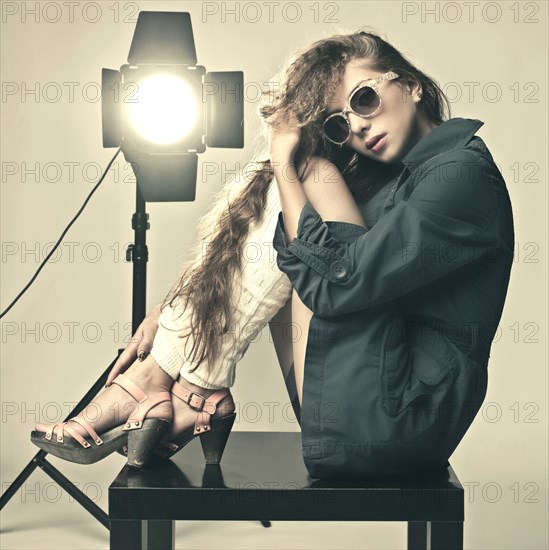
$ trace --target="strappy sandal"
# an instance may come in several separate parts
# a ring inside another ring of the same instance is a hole
[[[213,393],[207,398],[196,392],[185,387],[176,381],[170,391],[171,395],[180,399],[193,409],[199,412],[194,427],[190,427],[183,431],[174,439],[170,441],[162,439],[154,450],[154,458],[160,460],[166,460],[172,457],[197,436],[199,436],[206,464],[219,464],[236,417],[236,412],[217,418],[211,418],[220,402],[231,395],[229,388],[224,388]],[[127,445],[117,450],[121,454],[127,454]]]
[[[119,374],[113,383],[117,384],[129,393],[138,403],[137,407],[127,420],[115,427],[99,435],[95,431],[88,422],[76,416],[65,422],[52,425],[47,432],[32,430],[31,435],[31,442],[48,453],[68,461],[83,464],[92,464],[102,459],[123,446],[129,449],[127,465],[140,468],[147,463],[160,439],[167,433],[171,425],[171,419],[157,418],[145,418],[152,408],[165,401],[171,401],[171,394],[167,391],[161,391],[149,396],[135,383],[123,374]],[[91,438],[84,438],[70,426],[68,422],[75,422],[83,427],[89,434]],[[64,432],[73,437],[64,441]],[[53,433],[56,429],[55,439]]]

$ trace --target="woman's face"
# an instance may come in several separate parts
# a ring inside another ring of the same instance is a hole
[[[396,81],[386,80],[376,85],[383,104],[376,114],[369,118],[363,118],[352,112],[348,113],[352,135],[344,145],[363,155],[384,163],[395,163],[404,157],[410,149],[436,125],[429,120],[422,111],[417,109],[417,92],[421,91],[420,85],[414,82],[404,83]],[[328,106],[326,116],[342,110],[348,103],[350,94],[362,80],[379,77],[383,73],[370,69],[366,59],[354,59],[346,65],[343,76]],[[369,149],[366,144],[368,140],[379,135],[384,135],[384,143],[378,142],[379,148]]]

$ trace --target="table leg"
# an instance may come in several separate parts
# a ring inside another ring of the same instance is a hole
[[[415,521],[408,521],[408,541],[407,546],[408,550],[427,550],[427,522]]]
[[[175,532],[175,522],[171,520],[146,520],[144,523],[144,535],[147,545],[147,550],[174,550]]]
[[[110,550],[142,550],[142,522],[139,520],[114,520],[110,519]]]

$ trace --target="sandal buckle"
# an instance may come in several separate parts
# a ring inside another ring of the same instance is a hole
[[[205,398],[201,395],[194,392],[190,392],[186,402],[191,408],[199,412],[202,411],[203,408],[206,402],[206,398]],[[202,401],[201,405],[198,407],[196,407],[189,402],[191,401],[193,394],[203,400]]]

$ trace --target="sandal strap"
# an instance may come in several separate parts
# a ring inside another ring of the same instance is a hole
[[[59,423],[53,424],[49,427],[51,428],[46,432],[45,437],[46,439],[50,440],[52,439],[54,430],[57,428],[57,437],[60,442],[63,442],[63,431],[62,429],[65,423],[66,422],[63,422]],[[59,436],[61,436],[61,439],[59,439]]]
[[[100,437],[95,431],[89,423],[85,420],[77,416],[70,419],[69,421],[73,421],[78,423],[80,425],[86,430],[93,440],[97,445],[101,445],[103,442]]]
[[[84,420],[77,417],[74,417],[65,422],[58,423],[52,425],[45,435],[46,439],[51,440],[53,436],[53,433],[56,429],[56,436],[58,444],[64,442],[63,432],[65,431],[77,441],[85,448],[90,447],[90,444],[81,435],[68,425],[68,422],[74,421],[82,426],[91,436],[98,446],[103,443],[101,439],[89,424]]]
[[[68,425],[64,425],[63,428],[76,440],[85,448],[91,447],[90,446],[90,445],[81,435]]]
[[[167,401],[171,401],[171,396],[169,391],[160,391],[148,397],[144,400],[140,402],[136,410],[134,410],[128,419],[123,429],[125,431],[137,429],[141,427],[149,411],[158,404]]]
[[[123,429],[125,431],[141,428],[143,421],[150,410],[155,406],[164,401],[171,401],[171,396],[169,391],[161,391],[149,396],[134,382],[128,377],[120,373],[112,383],[116,383],[129,393],[138,403],[137,407],[130,415]]]
[[[207,398],[202,395],[187,388],[176,381],[172,387],[171,392],[185,402],[192,408],[198,411],[198,415],[195,424],[193,435],[210,430],[210,418],[216,411],[218,403],[230,394],[229,388],[223,388],[213,393]]]
[[[125,390],[139,403],[143,402],[147,397],[147,396],[139,386],[129,378],[123,374],[120,374],[112,381],[122,387]]]
[[[64,435],[63,431],[67,423],[68,422],[63,422],[56,425],[58,426],[57,435],[57,441],[61,443],[63,443],[64,439]]]
[[[194,409],[198,411],[203,411],[211,415],[215,413],[217,404],[224,398],[230,394],[229,388],[223,388],[213,393],[207,398],[200,394],[183,386],[183,385],[176,381],[171,388],[171,392]]]

